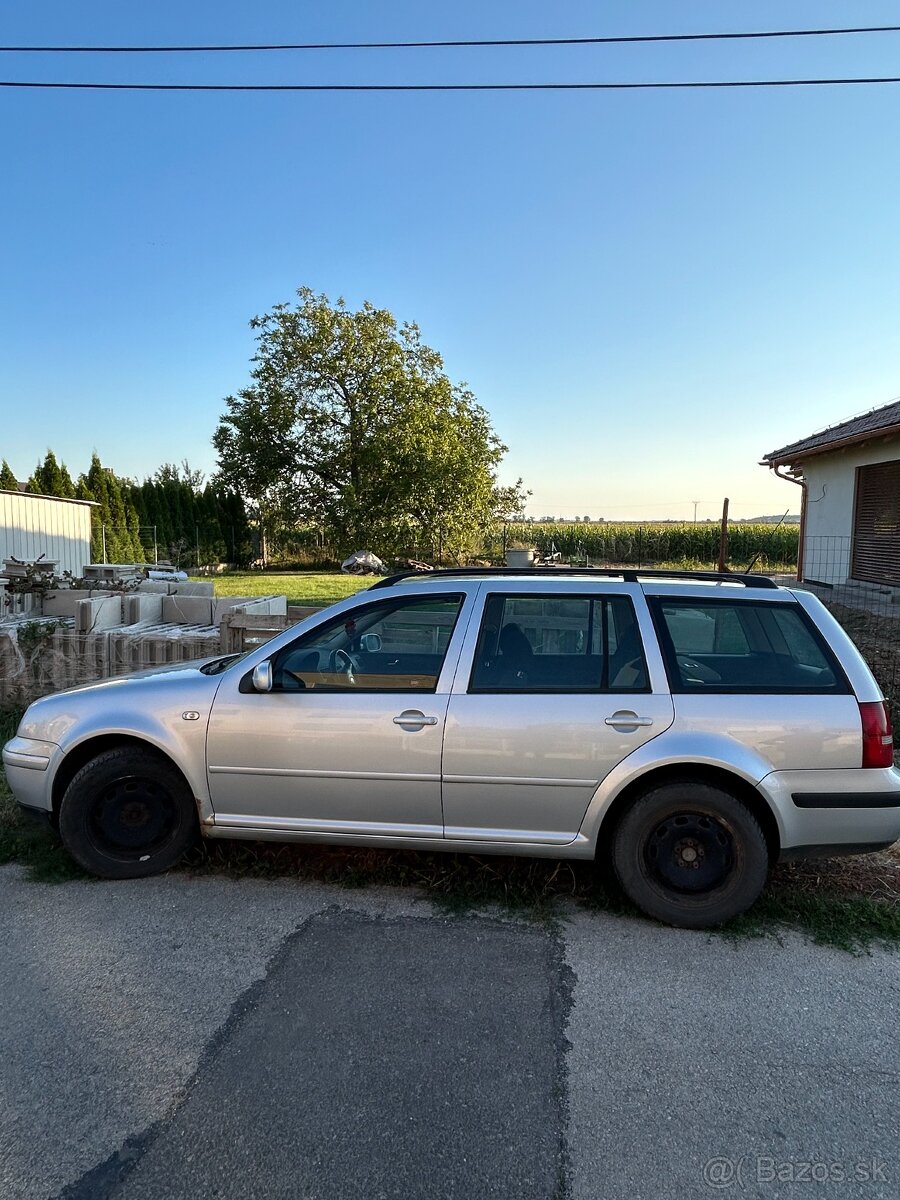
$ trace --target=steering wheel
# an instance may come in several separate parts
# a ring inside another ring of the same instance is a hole
[[[684,655],[676,655],[677,664],[684,678],[703,683],[716,683],[721,682],[722,678],[720,674],[707,665],[699,663]]]
[[[356,685],[356,680],[355,675],[356,665],[350,654],[345,649],[338,649],[331,652],[329,670],[334,674],[342,674],[346,676],[347,682],[351,685]]]

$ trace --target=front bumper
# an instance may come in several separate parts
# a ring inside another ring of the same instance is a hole
[[[55,773],[56,760],[60,754],[59,747],[53,743],[14,736],[3,748],[2,759],[8,783],[19,805],[25,809],[36,810],[49,815],[52,811],[52,780]]]

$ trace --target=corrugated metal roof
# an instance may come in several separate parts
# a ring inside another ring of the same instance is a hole
[[[0,494],[9,495],[33,497],[36,499],[51,500],[56,500],[66,503],[79,504],[91,506],[99,506],[99,502],[77,498],[61,497],[30,492],[26,492],[21,489],[17,490],[7,489],[0,489]]]
[[[852,418],[764,455],[762,461],[774,464],[809,456],[847,442],[865,440],[867,436],[889,432],[895,429],[900,433],[900,398],[884,406]]]

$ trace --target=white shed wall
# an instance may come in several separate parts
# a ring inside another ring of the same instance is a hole
[[[92,505],[84,502],[53,498],[18,492],[0,491],[0,560],[14,556],[20,559],[33,559],[43,555],[47,559],[59,561],[59,572],[67,570],[77,576],[81,576],[84,565],[90,562],[91,522]]]
[[[804,578],[835,584],[846,582],[850,575],[855,493],[856,467],[900,459],[900,437],[894,436],[816,456],[803,462],[803,473],[808,485],[804,571]]]

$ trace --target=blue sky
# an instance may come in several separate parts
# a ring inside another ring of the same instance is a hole
[[[367,298],[418,324],[454,379],[468,381],[510,448],[503,474],[532,488],[531,513],[647,518],[714,514],[727,494],[738,517],[797,508],[795,490],[756,465],[762,453],[900,394],[900,225],[898,219],[900,91],[897,87],[569,94],[243,95],[0,91],[0,237],[0,455],[24,478],[50,445],[75,471],[85,468],[93,448],[120,473],[138,476],[182,457],[209,473],[216,465],[210,439],[226,395],[245,384],[254,343],[247,322],[304,284],[355,304]],[[3,8],[2,42],[143,43],[569,36],[900,23],[897,3],[566,2],[526,0],[438,5],[395,0],[310,2],[72,3],[51,1]],[[0,78],[226,82],[619,80],[900,74],[900,34],[847,38],[628,47],[400,51],[195,58],[0,55]]]

